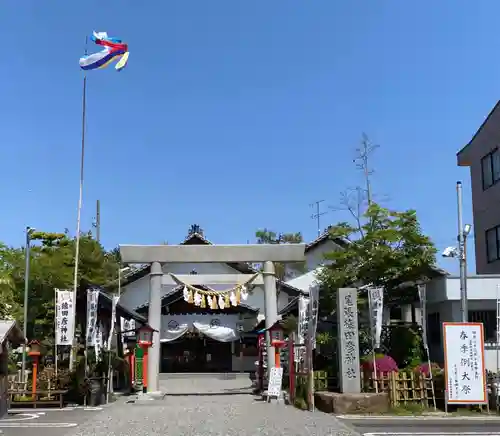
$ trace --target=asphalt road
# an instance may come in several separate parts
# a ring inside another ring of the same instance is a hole
[[[403,436],[418,435],[458,435],[463,436],[468,433],[480,436],[480,434],[500,435],[500,420],[484,419],[450,418],[427,418],[423,419],[419,418],[400,419],[396,418],[378,418],[372,419],[368,418],[358,419],[342,419],[342,422],[353,428],[357,432],[361,434],[373,434],[382,436],[399,435]]]
[[[74,409],[69,408],[60,410],[56,409],[49,410],[45,409],[28,409],[11,413],[5,418],[0,421],[0,431],[3,436],[64,436],[77,427],[95,416],[101,410],[86,410],[82,408]]]

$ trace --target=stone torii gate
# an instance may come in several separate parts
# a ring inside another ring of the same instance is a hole
[[[263,271],[256,279],[252,281],[252,285],[264,285],[265,303],[265,322],[266,328],[273,326],[278,320],[276,283],[274,262],[300,262],[305,260],[305,244],[249,244],[245,245],[153,245],[149,246],[137,245],[120,245],[120,251],[122,262],[126,264],[151,264],[148,322],[155,331],[153,335],[153,344],[149,351],[148,368],[148,394],[160,394],[159,381],[160,357],[161,303],[161,291],[162,285],[175,285],[179,284],[168,274],[163,272],[161,264],[180,263],[263,263]],[[215,275],[175,275],[185,283],[194,285],[239,284],[246,282],[254,275],[251,274],[219,274]],[[274,365],[274,350],[271,350],[269,332],[266,337],[268,372]]]

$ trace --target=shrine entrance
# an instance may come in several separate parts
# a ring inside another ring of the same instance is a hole
[[[149,305],[148,310],[148,323],[154,330],[152,346],[149,351],[148,366],[148,394],[161,394],[159,387],[160,358],[163,352],[166,368],[177,365],[178,371],[190,371],[197,365],[207,369],[228,365],[231,354],[227,347],[238,338],[232,329],[222,325],[214,332],[211,325],[207,325],[196,319],[191,322],[178,322],[175,331],[162,331],[162,285],[183,285],[184,301],[205,310],[222,310],[240,305],[240,300],[246,298],[249,286],[264,285],[265,328],[273,326],[278,320],[276,282],[274,262],[303,262],[305,258],[305,244],[249,244],[247,245],[215,245],[205,246],[171,245],[148,246],[132,245],[120,245],[120,253],[123,264],[151,264]],[[176,275],[163,270],[161,266],[174,263],[263,263],[263,270],[254,274]],[[180,342],[189,327],[191,323],[197,331],[203,335],[203,348],[200,340],[194,340],[188,344]],[[266,335],[267,363],[268,371],[275,366],[274,358],[275,354],[268,331]],[[233,285],[227,291],[217,291],[211,288],[207,292],[199,287],[208,285]],[[171,343],[163,346],[160,340],[162,336]],[[198,356],[191,359],[191,351]],[[168,357],[170,347],[172,358]]]
[[[192,335],[167,343],[162,343],[161,350],[161,373],[224,373],[232,371],[232,359],[231,344],[217,341],[213,339],[196,335]]]

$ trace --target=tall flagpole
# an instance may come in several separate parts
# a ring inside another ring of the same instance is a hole
[[[80,242],[81,222],[81,212],[83,200],[84,168],[85,146],[86,110],[86,84],[87,78],[86,73],[84,73],[83,84],[82,109],[82,124],[81,147],[80,170],[79,197],[77,213],[76,239],[75,258],[73,292],[73,300],[76,308],[77,301],[78,279]],[[77,343],[76,334],[73,338],[73,343],[70,355],[69,370],[72,371],[74,367],[74,362],[76,357]],[[87,45],[88,39],[87,37],[85,47],[85,56],[87,53]],[[75,312],[75,324],[76,326],[76,309]]]

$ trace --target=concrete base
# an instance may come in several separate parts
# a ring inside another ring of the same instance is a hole
[[[154,392],[147,392],[144,396],[149,398],[150,399],[155,400],[159,399],[163,399],[165,395],[166,394],[160,391],[156,391]]]
[[[371,393],[349,394],[329,392],[315,392],[315,405],[317,409],[326,413],[345,414],[358,414],[385,413],[389,411],[389,397],[387,393]]]

